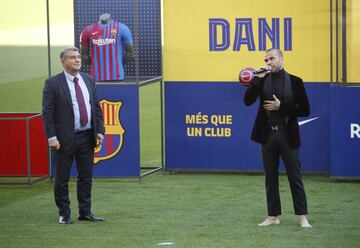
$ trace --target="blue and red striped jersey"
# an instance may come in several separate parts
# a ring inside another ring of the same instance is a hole
[[[80,41],[80,46],[89,46],[91,51],[91,65],[90,70],[91,74],[95,79],[96,81],[119,80],[124,80],[123,56],[124,52],[123,45],[133,43],[132,35],[130,29],[125,25],[119,22],[113,20],[107,24],[95,23],[84,28],[81,34]]]

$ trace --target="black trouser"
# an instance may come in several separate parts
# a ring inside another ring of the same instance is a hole
[[[281,206],[279,190],[279,181],[278,177],[279,161],[280,155],[284,163],[288,179],[290,185],[295,213],[297,215],[303,215],[307,214],[307,202],[300,169],[300,162],[298,153],[298,149],[294,149],[290,148],[288,135],[285,129],[280,129],[277,131],[271,131],[267,142],[261,148],[265,174],[265,181],[268,212],[268,216],[277,216],[281,214]]]
[[[94,148],[92,144],[92,130],[88,131],[85,131],[74,134],[74,141],[71,149],[61,149],[56,152],[56,172],[54,192],[56,204],[59,210],[59,215],[64,216],[71,216],[68,184],[71,170],[71,166],[75,157],[78,172],[77,179],[77,194],[79,215],[85,215],[91,212],[91,196],[92,178],[93,170]]]

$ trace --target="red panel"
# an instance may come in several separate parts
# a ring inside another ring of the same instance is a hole
[[[0,136],[2,140],[0,143],[0,176],[27,176],[28,174],[27,145],[26,138],[26,118],[37,114],[21,113],[0,113]],[[30,140],[29,140],[31,168],[31,176],[42,176],[48,174],[48,167],[47,163],[48,159],[47,146],[47,141],[45,137],[43,123],[41,115],[33,118],[29,118],[29,134]],[[3,118],[21,118],[23,119],[11,120],[7,120]]]
[[[45,134],[44,126],[42,116],[38,116],[30,120],[29,125],[30,123],[30,143],[31,173],[33,175],[48,175],[48,143]]]

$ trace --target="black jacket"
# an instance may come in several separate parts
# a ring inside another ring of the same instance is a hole
[[[48,138],[56,136],[60,143],[62,149],[68,150],[71,146],[74,138],[74,115],[71,97],[70,93],[64,73],[62,72],[55,76],[51,77],[45,81],[43,92],[42,107],[43,116],[46,134]],[[85,73],[80,73],[87,87],[90,96],[91,114],[91,123],[93,130],[94,137],[92,146],[96,146],[97,133],[101,133],[104,134],[103,118],[96,91],[95,82],[91,76]]]
[[[297,122],[297,117],[305,117],[310,115],[310,107],[307,95],[304,86],[303,80],[300,78],[293,75],[289,74],[292,88],[293,102],[281,102],[279,112],[284,117],[289,117],[287,118],[286,128],[289,135],[291,148],[298,148],[301,144],[298,121]],[[271,127],[270,127],[268,115],[263,107],[264,102],[263,87],[267,75],[262,79],[255,77],[247,89],[244,96],[244,103],[247,105],[252,105],[259,96],[260,98],[260,102],[256,118],[251,135],[251,139],[260,144],[265,144],[268,138]]]

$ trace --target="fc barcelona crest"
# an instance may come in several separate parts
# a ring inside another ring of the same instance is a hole
[[[120,119],[120,109],[122,105],[122,101],[112,102],[104,99],[100,101],[100,105],[102,110],[104,122],[105,130],[106,131],[102,145],[95,148],[94,165],[100,161],[109,159],[117,155],[120,151],[122,147],[123,143],[124,135],[125,131],[121,124]]]

